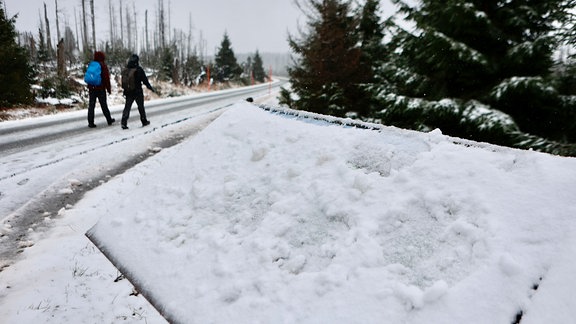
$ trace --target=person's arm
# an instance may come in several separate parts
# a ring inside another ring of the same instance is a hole
[[[110,75],[109,70],[106,64],[102,62],[102,78],[103,84],[106,90],[110,95],[111,93],[111,86]]]
[[[139,67],[142,77],[142,81],[145,86],[150,90],[154,92],[155,92],[155,89],[150,84],[145,72],[142,67]]]

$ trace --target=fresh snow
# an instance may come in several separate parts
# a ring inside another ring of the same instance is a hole
[[[201,132],[177,146],[161,150],[142,163],[89,192],[77,205],[65,207],[58,219],[47,218],[52,231],[23,252],[23,259],[0,273],[0,319],[7,322],[63,323],[166,322],[141,296],[129,296],[132,288],[127,280],[113,281],[120,275],[83,235],[87,232],[145,295],[173,322],[188,323],[513,323],[521,313],[523,323],[572,323],[576,318],[576,284],[572,277],[576,270],[576,203],[576,159],[464,141],[442,135],[440,131],[422,133],[369,125],[364,129],[329,123],[301,114],[298,118],[284,111],[268,112],[247,103],[237,103]],[[82,179],[71,178],[61,193],[82,184]]]

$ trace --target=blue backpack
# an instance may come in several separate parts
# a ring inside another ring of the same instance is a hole
[[[101,66],[99,62],[95,61],[91,61],[89,64],[85,74],[84,80],[88,85],[95,86],[100,86],[102,82],[101,71]]]

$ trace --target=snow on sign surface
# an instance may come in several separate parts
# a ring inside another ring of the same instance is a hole
[[[247,103],[238,103],[195,137],[178,146],[162,152],[108,183],[105,191],[96,190],[89,195],[99,195],[109,210],[88,234],[145,295],[171,322],[192,323],[512,323],[521,313],[522,323],[557,322],[576,318],[576,299],[569,296],[576,288],[572,275],[576,271],[574,231],[576,227],[576,159],[484,145],[473,146],[459,145],[439,132],[419,133],[384,127],[379,131],[346,127],[267,112]]]

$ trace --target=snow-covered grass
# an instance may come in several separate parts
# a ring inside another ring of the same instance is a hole
[[[522,323],[572,323],[576,318],[575,281],[571,278],[576,270],[576,204],[576,159],[465,142],[444,136],[438,131],[422,133],[383,127],[379,130],[360,129],[264,111],[249,104],[238,103],[197,135],[179,145],[163,151],[87,194],[78,204],[62,211],[48,236],[24,251],[23,260],[0,272],[0,318],[8,322],[92,323],[133,322],[161,323],[165,320],[140,296],[130,296],[133,287],[125,280],[113,281],[119,274],[83,235],[93,225],[90,235],[171,321],[185,323],[512,323],[522,316]]]

